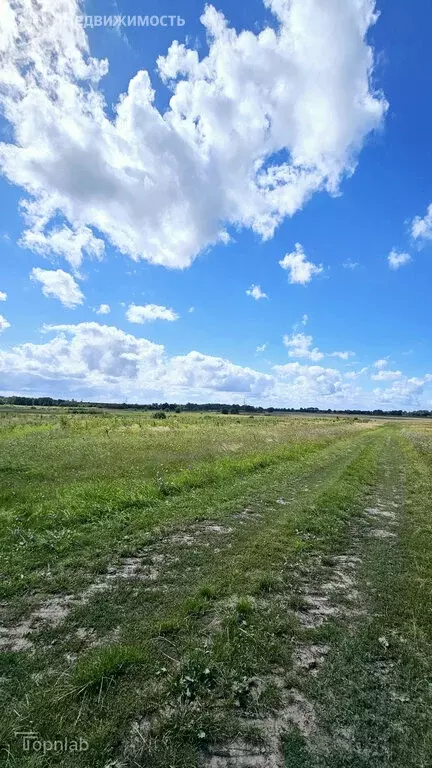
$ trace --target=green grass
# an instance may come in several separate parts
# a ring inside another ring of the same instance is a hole
[[[362,592],[366,600],[368,619],[359,623],[355,633],[348,635],[341,629],[335,638],[334,647],[323,674],[311,685],[310,695],[316,700],[323,730],[327,735],[327,748],[317,755],[304,742],[294,750],[296,768],[341,768],[349,765],[355,768],[390,768],[408,766],[425,768],[432,764],[432,693],[430,683],[432,671],[431,645],[432,637],[432,562],[431,558],[432,540],[432,451],[419,452],[399,436],[390,446],[385,446],[380,457],[381,471],[379,500],[392,510],[395,488],[401,492],[397,539],[363,539],[361,547],[363,562],[361,570]],[[419,429],[412,428],[406,432],[415,446],[419,441]]]
[[[430,648],[432,443],[427,426],[384,425],[346,419],[255,417],[251,419],[210,415],[171,415],[157,426],[151,415],[0,413],[0,445],[3,624],[13,630],[33,612],[68,594],[72,604],[57,623],[40,623],[31,636],[32,650],[5,650],[0,671],[0,740],[7,766],[102,768],[116,758],[125,766],[194,768],[219,744],[229,744],[242,729],[251,743],[261,744],[260,720],[279,717],[289,691],[299,692],[314,705],[317,736],[292,727],[285,733],[286,765],[295,768],[417,767],[431,765],[430,724]],[[311,610],[304,593],[304,581],[318,590],[337,568],[338,557],[353,550],[360,559],[356,585],[367,616],[347,621],[343,614],[343,597],[332,596],[339,613],[317,628],[304,628],[300,618]],[[390,507],[395,487],[404,495],[397,538],[372,538],[364,511],[379,497]],[[32,729],[46,739],[84,737],[90,746],[86,753],[24,754],[13,733]],[[297,648],[325,642],[331,650],[317,675],[300,674],[293,662]],[[128,577],[120,570],[126,562],[143,566]],[[109,578],[108,589],[91,588]]]

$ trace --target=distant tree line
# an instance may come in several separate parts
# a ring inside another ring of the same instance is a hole
[[[407,411],[403,410],[387,410],[377,409],[371,410],[349,409],[344,410],[332,409],[320,409],[316,407],[298,408],[280,408],[233,404],[209,403],[204,404],[192,403],[180,404],[164,402],[147,404],[90,402],[42,397],[36,398],[21,396],[10,396],[8,397],[0,397],[0,405],[59,407],[64,407],[72,409],[109,409],[122,410],[176,412],[213,412],[236,415],[243,414],[267,414],[290,413],[325,414],[363,416],[401,417],[405,416],[421,418],[432,418],[432,411],[426,410]]]

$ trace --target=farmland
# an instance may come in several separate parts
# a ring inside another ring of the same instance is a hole
[[[200,768],[418,768],[432,765],[431,616],[432,558],[432,425],[426,421],[375,421],[362,418],[249,416],[171,413],[164,420],[147,413],[71,413],[65,410],[11,409],[0,411],[1,616],[0,621],[0,753],[6,766],[85,768]],[[30,747],[25,750],[18,732],[33,732]],[[86,749],[71,749],[83,739]]]

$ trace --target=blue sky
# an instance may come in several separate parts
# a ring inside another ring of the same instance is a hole
[[[197,0],[171,5],[162,0],[143,6],[131,0],[111,2],[67,0],[60,12],[53,0],[43,0],[39,12],[26,0],[19,15],[7,0],[0,41],[4,65],[0,77],[0,392],[107,400],[233,401],[293,407],[432,408],[432,379],[430,291],[432,263],[430,48],[431,6],[423,0],[410,9],[400,0],[330,0],[324,5],[317,0],[218,2],[208,8]],[[127,26],[127,17],[154,15],[155,26]],[[121,26],[96,26],[97,15],[121,16]],[[30,33],[30,43],[18,45]]]

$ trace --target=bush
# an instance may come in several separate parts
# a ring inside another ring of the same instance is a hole
[[[162,419],[166,419],[167,417],[165,412],[163,411],[158,411],[154,414],[154,418],[157,419],[161,420]]]

